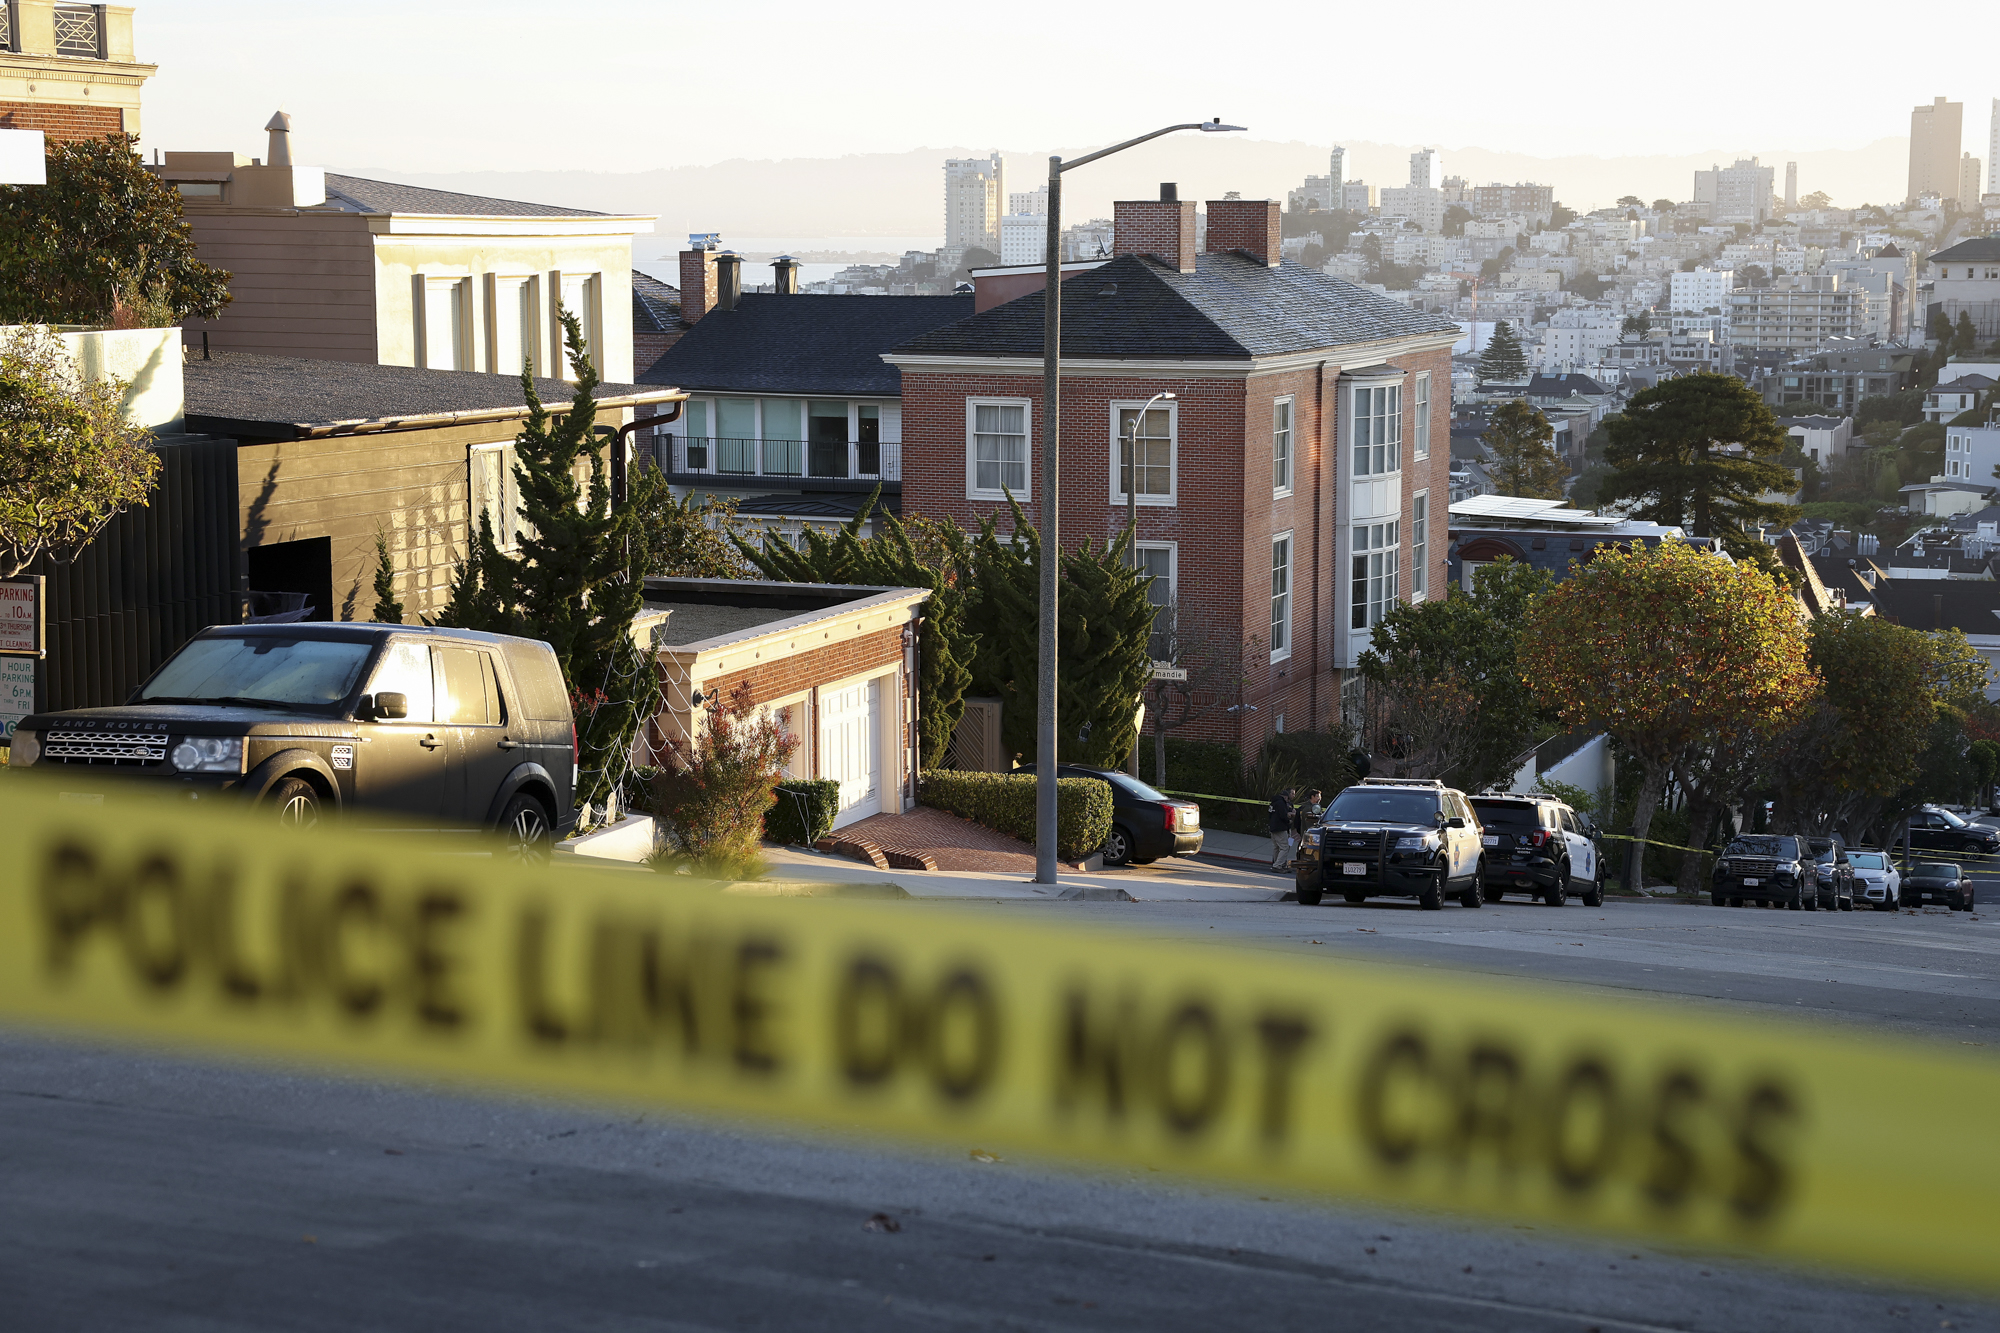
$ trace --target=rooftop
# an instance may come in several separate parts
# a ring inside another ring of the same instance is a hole
[[[329,173],[325,177],[327,196],[326,208],[337,211],[377,214],[416,214],[446,216],[595,217],[608,216],[595,211],[470,195]]]
[[[1944,250],[1929,255],[1930,263],[1968,262],[1973,263],[2000,261],[2000,235],[1990,235],[1966,240]]]
[[[217,351],[184,363],[187,428],[194,433],[284,439],[299,439],[358,432],[420,428],[524,416],[528,411],[520,380],[514,376]],[[601,409],[669,401],[682,396],[677,389],[625,384],[602,384],[594,395]],[[537,394],[547,406],[567,406],[574,394],[572,383],[543,377],[534,381]]]
[[[1456,324],[1288,260],[1275,268],[1234,252],[1200,254],[1195,273],[1182,273],[1146,256],[1126,255],[1062,280],[1063,353],[1074,358],[1154,358],[1236,360],[1417,336],[1461,336]],[[1040,357],[1046,292],[1038,291],[902,343],[894,349],[899,356]]]
[[[1449,505],[1451,520],[1456,524],[1463,520],[1498,526],[1542,527],[1552,530],[1594,530],[1627,527],[1627,521],[1569,508],[1566,501],[1495,495],[1479,495]]]
[[[706,313],[639,379],[645,383],[673,384],[697,391],[898,397],[901,393],[901,371],[882,360],[882,354],[911,339],[973,315],[972,295],[926,296],[790,295],[755,293],[740,296],[734,309]]]
[[[631,274],[633,301],[633,324],[635,333],[670,333],[679,331],[681,314],[681,295],[678,289],[650,275],[635,269]]]

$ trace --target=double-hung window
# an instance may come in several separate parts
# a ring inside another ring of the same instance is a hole
[[[1420,372],[1415,379],[1414,426],[1414,437],[1413,458],[1420,460],[1428,458],[1430,445],[1430,400],[1431,376],[1429,372]]]
[[[1397,597],[1399,533],[1397,521],[1354,525],[1352,532],[1352,584],[1351,627],[1356,630],[1371,630],[1395,603]]]
[[[1397,385],[1376,387],[1358,387],[1354,389],[1353,418],[1353,470],[1355,477],[1394,473],[1400,469],[1401,420],[1401,387]]]
[[[1412,601],[1422,601],[1428,596],[1428,491],[1414,494],[1411,512],[1412,544]]]
[[[1139,575],[1147,580],[1147,595],[1155,615],[1149,647],[1154,660],[1165,660],[1171,650],[1174,626],[1176,545],[1172,543],[1139,543],[1137,550]]]
[[[1029,465],[1028,404],[1024,401],[992,401],[968,400],[968,493],[975,497],[999,499],[1009,494],[1020,500],[1029,497]]]
[[[1272,548],[1271,607],[1271,656],[1274,661],[1290,654],[1291,643],[1292,535],[1289,531],[1274,538]]]
[[[1144,421],[1139,419],[1144,403],[1128,405],[1113,404],[1112,426],[1115,434],[1109,454],[1114,461],[1110,499],[1112,504],[1124,504],[1135,477],[1138,505],[1171,505],[1176,501],[1174,472],[1176,414],[1174,404],[1165,404],[1144,412]]]
[[[1274,495],[1284,495],[1293,491],[1293,427],[1294,399],[1281,397],[1274,405],[1273,428],[1273,481]]]

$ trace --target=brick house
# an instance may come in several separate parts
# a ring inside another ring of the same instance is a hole
[[[50,142],[72,141],[122,133],[137,135],[141,129],[141,89],[158,67],[137,61],[133,41],[133,9],[129,6],[58,3],[54,0],[11,0],[0,4],[0,130],[41,131]]]
[[[1175,393],[1138,425],[1138,537],[1161,604],[1175,605],[1192,676],[1224,695],[1204,719],[1175,734],[1237,743],[1252,758],[1274,731],[1323,728],[1336,720],[1372,626],[1394,603],[1443,593],[1449,480],[1450,348],[1460,332],[1453,323],[1280,258],[1280,204],[1261,200],[1210,201],[1205,253],[1197,253],[1194,207],[1163,188],[1161,200],[1117,203],[1115,258],[1063,280],[1063,543],[1110,538],[1125,522],[1122,436],[1154,393]],[[1005,508],[1005,491],[1038,512],[1043,293],[1034,291],[902,344],[884,358],[903,373],[904,512],[976,524]]]

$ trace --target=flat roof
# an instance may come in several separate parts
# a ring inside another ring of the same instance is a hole
[[[1453,503],[1449,507],[1450,518],[1520,523],[1543,524],[1561,527],[1586,528],[1611,528],[1627,521],[1569,508],[1566,501],[1495,495],[1478,495]]]

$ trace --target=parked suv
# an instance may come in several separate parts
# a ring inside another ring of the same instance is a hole
[[[1057,778],[1093,778],[1104,782],[1112,788],[1113,824],[1101,853],[1104,865],[1146,864],[1167,856],[1194,856],[1201,851],[1203,840],[1199,806],[1193,802],[1171,798],[1125,772],[1077,765],[1059,765]],[[1033,775],[1034,764],[1023,765],[1017,772]]]
[[[1818,897],[1817,863],[1804,839],[1788,835],[1744,834],[1729,842],[1712,873],[1711,900],[1714,905],[1740,907],[1747,901],[1777,904],[1796,910]]]
[[[1846,852],[1842,838],[1838,834],[1825,838],[1806,839],[1816,862],[1816,896],[1804,904],[1806,909],[1853,910],[1855,903],[1855,880],[1854,867]]]
[[[1472,796],[1470,803],[1481,824],[1486,866],[1484,891],[1487,902],[1498,902],[1509,890],[1521,890],[1554,906],[1564,906],[1569,892],[1577,892],[1586,906],[1597,907],[1603,902],[1604,880],[1599,849],[1575,811],[1564,802],[1540,794],[1512,794]]]
[[[1304,906],[1318,905],[1327,891],[1340,892],[1348,903],[1359,903],[1372,896],[1415,897],[1424,910],[1439,910],[1445,896],[1455,896],[1466,908],[1479,908],[1483,901],[1484,875],[1479,823],[1464,794],[1433,780],[1368,778],[1339,792],[1325,812],[1322,824],[1306,833],[1295,867],[1296,899]]]
[[[1894,911],[1901,901],[1900,888],[1901,876],[1892,858],[1884,852],[1876,849],[1857,849],[1848,854],[1853,871],[1856,902],[1866,901],[1878,911]]]
[[[1970,823],[1955,813],[1936,806],[1925,806],[1913,813],[1909,819],[1911,847],[1922,849],[1970,854],[1993,854],[2000,851],[2000,834],[1988,827]]]
[[[1901,886],[1903,904],[1912,907],[1921,907],[1926,899],[1946,905],[1955,911],[1971,911],[1976,905],[1976,891],[1971,877],[1959,865],[1952,863],[1922,863],[1913,867]]]
[[[112,774],[169,784],[191,800],[235,799],[252,803],[287,824],[310,824],[331,809],[373,810],[434,826],[477,825],[500,829],[521,853],[543,851],[570,814],[577,758],[573,717],[559,665],[547,643],[474,631],[334,623],[214,626],[196,635],[154,673],[124,706],[30,715],[13,739],[12,764],[89,782]]]

